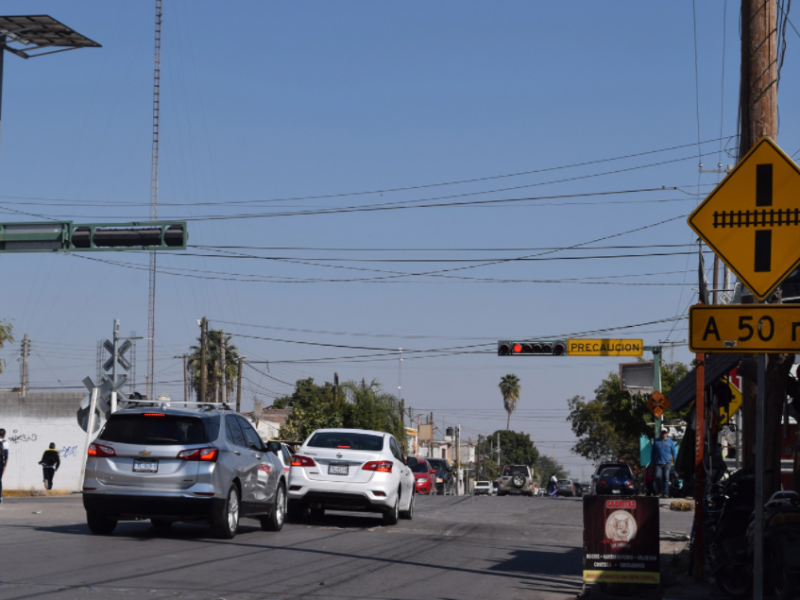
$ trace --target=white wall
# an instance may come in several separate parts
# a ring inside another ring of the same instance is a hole
[[[38,464],[44,451],[52,441],[61,454],[61,466],[54,479],[54,490],[81,491],[80,473],[83,457],[86,451],[86,433],[78,426],[76,415],[82,393],[31,393],[24,399],[18,393],[0,392],[0,428],[6,429],[6,442],[9,452],[9,462],[2,481],[4,490],[43,490],[43,471]]]
[[[78,425],[75,419],[60,418],[47,420],[24,417],[10,420],[3,418],[0,427],[6,429],[6,440],[9,451],[9,461],[2,481],[4,490],[40,490],[44,489],[42,468],[38,464],[44,451],[51,441],[55,443],[61,457],[61,466],[55,475],[53,490],[77,491],[81,490],[80,477],[83,456],[86,450],[86,434]]]

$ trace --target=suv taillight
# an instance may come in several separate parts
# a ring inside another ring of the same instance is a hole
[[[89,456],[106,457],[117,456],[113,447],[112,447],[96,443],[89,444],[88,453]]]
[[[316,466],[315,461],[311,458],[300,455],[292,455],[291,467],[312,467]]]
[[[219,454],[219,449],[215,447],[208,447],[208,448],[184,450],[178,453],[177,458],[186,460],[187,461],[197,461],[216,462]]]
[[[363,464],[362,470],[390,473],[392,472],[393,463],[390,461],[371,461]]]

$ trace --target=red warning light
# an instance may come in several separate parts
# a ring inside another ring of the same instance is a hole
[[[513,349],[514,353],[521,353],[522,351],[522,345],[520,344],[514,344]]]

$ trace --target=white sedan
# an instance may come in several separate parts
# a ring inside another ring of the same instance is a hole
[[[397,441],[391,434],[375,431],[348,429],[322,429],[313,432],[293,456],[289,478],[288,511],[290,516],[297,518],[305,514],[308,508],[315,517],[323,516],[325,509],[382,513],[384,524],[395,525],[399,518],[409,519],[413,517],[415,488],[413,475]]]

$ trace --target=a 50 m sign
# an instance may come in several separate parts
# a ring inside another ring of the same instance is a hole
[[[690,308],[689,318],[690,348],[691,352],[709,352],[713,353],[728,352],[735,353],[742,352],[765,353],[795,352],[800,351],[800,305],[727,305],[725,306],[697,306]]]

